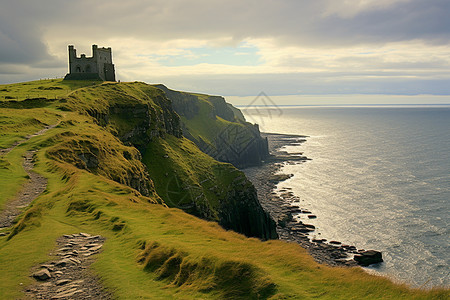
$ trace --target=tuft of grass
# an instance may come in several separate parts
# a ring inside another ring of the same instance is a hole
[[[209,292],[214,291],[215,294],[227,299],[242,299],[261,298],[265,299],[275,294],[276,290],[276,286],[268,276],[263,272],[252,264],[244,261],[226,260],[224,261],[212,258],[210,256],[192,257],[186,253],[176,249],[163,246],[156,242],[147,244],[139,260],[143,265],[144,270],[156,273],[158,280],[164,280],[169,281],[171,286],[182,287],[186,287],[203,292]]]

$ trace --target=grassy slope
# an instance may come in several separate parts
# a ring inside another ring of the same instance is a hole
[[[50,80],[42,80],[20,83],[0,85],[0,101],[7,101],[11,99],[21,101],[27,98],[38,98],[42,97],[52,99],[64,97],[71,92],[81,87],[100,84],[100,81],[64,81],[60,79],[52,79]]]
[[[154,182],[158,193],[169,206],[184,207],[192,203],[192,198],[196,198],[200,205],[214,206],[217,210],[218,203],[217,197],[224,197],[228,191],[226,187],[230,187],[234,178],[244,175],[229,164],[217,162],[199,150],[194,143],[184,138],[179,139],[168,135],[165,139],[159,138],[158,142],[150,144],[143,157],[143,161],[149,168],[150,175]],[[212,216],[212,220],[218,217]]]
[[[191,94],[199,98],[198,99],[199,113],[191,119],[187,119],[186,117],[182,117],[182,120],[187,127],[191,135],[197,139],[200,137],[205,141],[211,143],[214,139],[218,133],[225,129],[230,123],[230,122],[223,119],[219,117],[212,118],[204,117],[211,115],[213,110],[213,105],[207,100],[208,96],[200,94]]]
[[[211,114],[211,104],[201,101],[199,103],[200,108],[198,115],[191,119],[187,119],[186,117],[181,117],[182,122],[184,123],[192,136],[198,140],[200,138],[207,143],[214,146],[213,142],[216,137],[218,132],[222,132],[226,130],[228,126],[239,126],[243,128],[245,126],[242,124],[228,121],[221,118],[217,116],[215,119],[206,118],[203,116]],[[235,141],[230,139],[225,141],[229,144],[233,144]],[[220,136],[224,138],[225,136]],[[231,137],[226,136],[227,138]]]
[[[15,142],[22,140],[26,136],[40,130],[46,125],[50,125],[55,124],[60,116],[60,113],[48,109],[42,108],[24,109],[22,110],[6,108],[2,108],[0,111],[0,148],[7,148]]]
[[[332,268],[316,264],[305,250],[296,245],[278,241],[263,242],[221,229],[216,223],[203,221],[176,209],[171,209],[155,203],[158,199],[144,197],[131,188],[110,180],[101,175],[95,175],[64,162],[58,162],[48,158],[46,152],[62,143],[61,133],[70,131],[79,134],[89,128],[90,134],[105,138],[110,138],[103,128],[95,125],[90,118],[68,112],[62,117],[65,122],[42,136],[33,138],[12,151],[4,160],[10,167],[0,169],[0,175],[7,173],[18,178],[24,175],[20,168],[15,167],[26,150],[39,148],[36,170],[49,179],[48,188],[21,217],[9,237],[0,237],[0,268],[2,272],[0,283],[0,299],[14,299],[21,296],[21,289],[30,283],[29,268],[50,258],[46,255],[54,248],[56,238],[62,235],[81,231],[104,235],[107,239],[103,250],[94,266],[94,270],[102,279],[105,285],[113,290],[119,299],[139,299],[243,298],[270,297],[281,299],[292,298],[350,299],[446,299],[449,295],[448,291],[442,290],[427,291],[413,290],[392,283],[388,280],[370,275],[357,268],[353,269]],[[192,143],[169,138],[158,143],[154,151],[166,151],[169,160],[185,151],[192,151]],[[202,176],[193,168],[192,181],[198,180]],[[21,183],[12,180],[9,184],[14,188]],[[53,121],[43,116],[43,123]],[[183,172],[190,172],[188,164]]]
[[[214,145],[214,141],[217,137],[218,133],[223,132],[229,125],[244,127],[245,120],[238,117],[236,122],[230,122],[218,116],[214,115],[214,106],[209,99],[210,95],[184,92],[180,93],[192,97],[189,101],[194,101],[185,105],[194,105],[198,106],[198,112],[195,116],[188,118],[185,116],[181,116],[182,121],[191,135],[196,139],[201,139],[205,142],[211,145]],[[235,141],[225,141],[231,144]],[[233,107],[232,110],[236,108]]]

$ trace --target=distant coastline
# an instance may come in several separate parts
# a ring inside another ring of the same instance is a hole
[[[267,106],[273,105],[278,107],[301,106],[371,106],[385,105],[388,106],[394,105],[401,106],[416,105],[420,106],[427,105],[433,106],[438,105],[442,105],[446,106],[450,105],[450,95],[432,95],[428,94],[418,95],[366,94],[305,94],[279,95],[260,93],[259,95],[235,96],[226,96],[227,101],[235,106],[240,108],[249,107],[256,105]]]
[[[234,105],[235,107],[240,108],[258,108],[265,107],[263,108],[278,107],[288,108],[291,107],[326,107],[330,108],[335,107],[389,107],[393,108],[398,107],[412,107],[410,108],[419,107],[450,107],[450,103],[429,103],[425,104],[291,104],[287,104],[265,105]]]

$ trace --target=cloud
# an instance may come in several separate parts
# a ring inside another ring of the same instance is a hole
[[[212,92],[247,94],[250,90],[258,93],[263,86],[282,94],[307,91],[324,93],[335,92],[380,92],[395,93],[405,91],[444,93],[448,90],[441,84],[449,78],[450,17],[450,2],[446,0],[318,0],[314,1],[304,0],[251,0],[247,1],[179,0],[77,1],[42,0],[38,1],[8,0],[0,2],[0,82],[11,82],[65,74],[67,67],[67,44],[74,44],[79,53],[90,55],[92,43],[112,47],[118,77],[124,80],[139,80],[175,83],[173,87]],[[231,49],[236,54],[224,54],[225,49]],[[243,52],[243,45],[253,50]],[[231,62],[233,55],[241,57]]]

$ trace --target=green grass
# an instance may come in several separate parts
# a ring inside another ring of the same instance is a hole
[[[18,219],[13,228],[5,230],[9,235],[0,238],[0,268],[2,275],[0,282],[0,299],[15,299],[23,297],[22,290],[31,283],[30,270],[33,266],[51,259],[47,254],[56,246],[55,241],[60,235],[81,232],[100,234],[107,238],[102,252],[92,267],[103,283],[120,299],[316,299],[448,299],[450,292],[444,289],[427,291],[412,289],[366,273],[360,268],[333,268],[317,264],[300,246],[280,241],[264,242],[222,229],[217,223],[202,220],[175,208],[167,208],[155,192],[148,197],[120,182],[119,170],[140,168],[131,148],[124,145],[105,128],[97,125],[91,117],[73,112],[65,112],[60,125],[41,136],[32,138],[3,158],[1,164],[9,167],[0,169],[0,191],[3,200],[8,190],[20,187],[24,173],[20,166],[22,154],[31,149],[39,149],[35,170],[49,179],[47,188]],[[228,182],[241,173],[229,165],[216,162],[198,150],[191,142],[166,135],[166,139],[154,139],[144,156],[144,162],[149,165],[150,177],[154,180],[157,193],[164,199],[165,172],[175,172],[193,184],[199,184],[207,195],[210,188]],[[97,148],[100,168],[93,170],[77,167],[77,151],[84,151]],[[209,179],[215,180],[213,186],[202,180]]]
[[[30,283],[29,267],[48,259],[45,255],[54,247],[56,238],[61,235],[81,231],[104,235],[107,239],[103,252],[94,266],[95,271],[119,299],[172,298],[190,299],[197,298],[213,299],[218,298],[249,299],[259,295],[283,298],[308,299],[319,297],[327,299],[443,299],[448,293],[444,291],[426,291],[410,290],[404,286],[396,285],[386,279],[367,274],[359,269],[332,268],[319,265],[299,246],[278,241],[263,242],[221,229],[216,223],[203,221],[178,210],[152,204],[116,183],[68,166],[60,165],[65,171],[53,167],[51,172],[44,172],[49,178],[52,192],[39,198],[33,208],[40,207],[41,215],[29,220],[24,229],[8,241],[4,238],[0,239],[0,263],[5,279],[0,282],[0,288],[4,294],[4,300],[20,296],[20,288]],[[68,176],[67,183],[61,180],[64,175]],[[237,286],[234,278],[240,279]]]
[[[47,79],[21,83],[7,84],[0,85],[0,101],[8,101],[13,100],[20,101],[32,98],[40,98],[55,99],[65,97],[71,92],[82,87],[101,84],[101,81],[81,81],[75,80],[65,81],[61,79]]]
[[[41,130],[47,125],[56,124],[63,115],[52,109],[43,108],[23,109],[10,109],[2,108],[0,111],[0,149],[9,147],[16,142],[21,141],[28,135],[32,134]],[[16,151],[0,157],[0,192],[0,209],[2,209],[7,201],[15,196],[23,184],[27,179],[27,175],[22,166],[23,156],[26,152],[24,146],[19,146]]]
[[[120,83],[106,82],[98,85],[89,86],[76,90],[68,96],[68,102],[67,107],[73,110],[79,111],[92,109],[99,111],[105,111],[110,107],[116,105],[120,105],[147,104],[160,110],[161,108],[155,105],[154,99],[162,96],[162,92],[158,89],[140,82],[128,83]]]
[[[22,140],[26,136],[34,133],[42,129],[47,125],[51,125],[56,124],[62,113],[55,112],[54,110],[42,108],[24,109],[18,109],[0,108],[0,149],[9,147],[15,142]]]
[[[27,180],[27,175],[22,166],[23,157],[21,156],[25,153],[24,149],[17,150],[11,153],[6,157],[0,157],[0,210],[3,209],[7,201],[11,199],[17,194],[21,187]]]
[[[194,138],[198,139],[202,139],[206,142],[210,144],[217,138],[217,134],[221,132],[231,125],[235,126],[244,127],[244,125],[239,123],[227,121],[217,116],[210,117],[212,114],[213,109],[213,105],[208,101],[206,95],[201,95],[195,94],[198,98],[199,111],[197,115],[190,119],[185,117],[181,117],[184,124],[186,125],[189,132]],[[232,143],[232,140],[226,142]]]
[[[160,138],[155,142],[149,144],[143,156],[143,162],[149,169],[150,176],[154,182],[158,194],[162,197],[166,204],[172,207],[181,207],[188,211],[190,206],[195,202],[200,206],[205,206],[210,207],[210,211],[218,212],[220,199],[225,199],[230,187],[236,187],[231,184],[236,177],[243,177],[242,173],[229,164],[217,162],[207,155],[202,152],[190,141],[184,138],[180,139],[172,136],[168,136],[164,139]],[[203,216],[215,220],[219,220],[217,215]],[[192,213],[199,214],[193,208]]]

